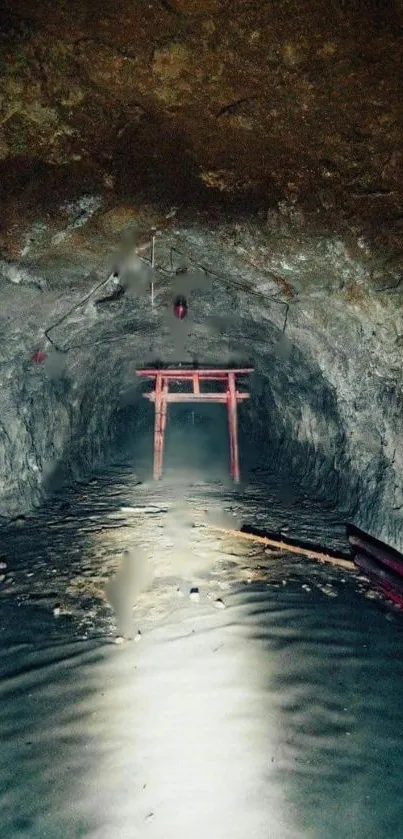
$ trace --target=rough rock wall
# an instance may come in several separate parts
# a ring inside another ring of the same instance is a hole
[[[363,525],[402,548],[402,448],[401,437],[403,319],[401,313],[403,220],[401,83],[403,7],[401,0],[286,0],[280,3],[257,0],[119,0],[32,3],[28,0],[3,0],[0,12],[0,225],[2,324],[0,422],[3,513],[14,512],[40,498],[40,487],[55,465],[75,475],[103,451],[115,432],[120,393],[132,385],[134,364],[149,359],[253,362],[258,372],[251,407],[257,460],[345,507]],[[112,304],[100,313],[91,301],[76,310],[49,336],[67,351],[67,373],[52,379],[29,361],[35,348],[53,349],[43,332],[109,272],[121,236],[139,248],[148,243],[152,226],[162,233],[158,248],[162,271],[156,310],[151,316],[141,295]],[[201,288],[193,289],[189,334],[174,333],[168,315],[177,264],[205,266]]]
[[[96,341],[102,338],[102,323],[94,336],[91,331],[97,318],[93,311],[70,320],[66,332],[72,345],[77,342],[82,348],[64,353],[55,351],[43,331],[59,317],[61,307],[67,309],[83,297],[84,289],[77,295],[44,292],[36,288],[1,286],[2,331],[2,384],[0,398],[1,421],[0,426],[0,515],[7,516],[24,513],[42,500],[47,491],[57,489],[62,480],[78,479],[108,456],[115,439],[115,424],[120,394],[124,386],[125,366],[121,364],[118,353],[105,352],[105,345]],[[46,351],[45,360],[36,360],[36,354]]]
[[[337,237],[281,230],[263,217],[232,220],[217,218],[213,227],[200,217],[182,222],[179,213],[157,241],[156,306],[151,310],[148,283],[137,289],[131,284],[121,298],[98,306],[97,302],[117,286],[107,277],[115,240],[110,232],[111,219],[117,227],[140,222],[134,210],[86,200],[82,206],[91,206],[77,239],[76,214],[72,213],[68,227],[55,233],[54,222],[26,247],[28,251],[17,261],[3,263],[2,302],[2,463],[2,514],[16,514],[40,499],[43,488],[53,486],[56,474],[77,477],[110,451],[123,416],[134,418],[134,412],[120,412],[126,401],[135,406],[139,396],[134,368],[152,360],[250,363],[255,367],[250,404],[244,409],[241,433],[249,467],[258,467],[263,481],[270,469],[296,484],[305,493],[322,497],[342,508],[346,515],[399,547],[403,546],[402,512],[401,373],[400,362],[403,321],[397,301],[401,292],[397,265],[383,267],[362,241],[353,249]],[[175,290],[189,293],[190,315],[179,335],[169,315]],[[46,350],[52,362],[36,366],[31,357],[37,348]],[[153,215],[161,221],[160,208]]]
[[[101,8],[95,0],[33,4],[30,0],[3,0],[1,11],[0,68],[0,156],[5,197],[18,189],[24,174],[28,183],[24,197],[34,202],[35,180],[48,181],[56,192],[65,178],[96,182],[129,198],[143,188],[147,195],[168,194],[174,202],[209,201],[212,194],[239,206],[281,207],[298,223],[303,217],[309,225],[346,233],[354,228],[380,247],[395,250],[402,243],[402,136],[401,85],[403,8],[400,0],[286,0],[282,2],[231,0],[119,0],[104,0]],[[9,225],[24,225],[21,210],[15,203],[3,213],[3,245],[10,249]]]
[[[252,317],[252,322],[238,330],[238,349],[253,347],[255,365],[261,378],[251,404],[251,418],[258,449],[258,463],[269,466],[299,483],[304,491],[316,493],[336,503],[354,520],[379,536],[402,547],[402,471],[401,415],[402,397],[401,338],[403,322],[399,303],[401,295],[401,269],[398,263],[380,264],[379,257],[361,240],[354,246],[334,235],[311,235],[293,230],[283,231],[262,225],[252,233],[250,224],[236,230],[237,239],[221,251],[221,267],[234,275],[234,252],[241,254],[249,267],[249,281],[264,294],[260,297],[239,295],[239,311]],[[228,238],[228,226],[214,233],[215,247],[210,236],[204,246],[215,255],[220,243]],[[279,300],[288,303],[286,314]]]

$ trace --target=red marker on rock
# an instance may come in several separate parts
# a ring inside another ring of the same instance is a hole
[[[175,317],[181,320],[187,316],[188,310],[188,306],[187,302],[186,297],[182,295],[178,295],[174,301],[174,305],[173,309]]]
[[[38,350],[31,356],[31,360],[37,365],[41,364],[45,361],[47,356],[45,352],[43,351]]]

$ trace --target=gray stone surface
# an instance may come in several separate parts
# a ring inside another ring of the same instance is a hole
[[[201,215],[187,218],[179,210],[172,225],[156,238],[155,307],[151,308],[148,265],[135,259],[130,282],[125,281],[126,292],[119,299],[98,303],[119,287],[110,272],[124,235],[99,230],[107,209],[98,195],[80,199],[88,212],[81,224],[79,245],[74,239],[77,221],[74,213],[56,233],[38,220],[24,252],[18,259],[3,261],[1,277],[1,358],[0,435],[1,515],[8,516],[26,512],[64,479],[81,477],[144,421],[144,407],[134,369],[153,360],[195,362],[205,364],[250,362],[257,370],[251,381],[251,401],[241,412],[240,436],[247,467],[267,482],[272,471],[296,481],[307,494],[317,495],[342,508],[347,516],[397,547],[403,548],[400,337],[403,321],[399,306],[400,288],[386,288],[387,273],[365,243],[359,242],[353,256],[343,239],[329,235],[275,233],[262,217],[235,224],[223,216],[208,225]],[[189,294],[189,318],[180,324],[172,317],[172,298],[179,289]],[[38,350],[48,354],[44,364],[35,364],[31,356]],[[151,253],[147,245],[134,247],[145,261]],[[161,208],[153,208],[155,218],[161,218]]]

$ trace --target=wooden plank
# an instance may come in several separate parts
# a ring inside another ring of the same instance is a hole
[[[282,540],[277,541],[270,538],[235,530],[223,528],[213,525],[206,525],[207,529],[222,533],[230,536],[240,538],[273,547],[284,552],[294,553],[312,559],[318,560],[323,563],[329,563],[335,566],[351,570],[355,570],[353,561],[344,558],[332,556],[323,552],[302,547],[288,543]]]
[[[253,372],[254,368],[206,368],[202,369],[186,368],[146,368],[135,371],[139,377],[155,379],[155,390],[143,394],[143,397],[155,403],[154,434],[154,479],[159,480],[162,473],[165,433],[167,417],[167,408],[169,403],[205,403],[226,404],[228,412],[230,451],[230,469],[232,477],[236,483],[240,480],[239,461],[237,407],[238,403],[251,397],[249,393],[237,391],[236,386],[236,375],[248,375]],[[227,384],[227,391],[219,393],[201,393],[200,380],[221,381]],[[192,392],[169,393],[169,381],[188,382],[192,385]]]
[[[169,392],[165,400],[169,403],[181,403],[192,402],[201,403],[206,402],[222,404],[228,404],[228,398],[226,393],[202,393],[198,394],[190,393],[175,393]],[[243,401],[250,398],[250,393],[237,392],[236,401]],[[153,402],[157,401],[155,391],[152,392],[143,394],[143,397]]]
[[[200,369],[196,371],[194,369],[184,369],[180,368],[176,369],[140,369],[136,370],[136,374],[140,377],[149,378],[154,378],[162,373],[165,378],[179,380],[192,380],[195,372],[197,373],[200,379],[207,380],[227,380],[228,373],[234,373],[236,376],[241,375],[248,375],[254,372],[254,368],[240,368],[216,369]]]

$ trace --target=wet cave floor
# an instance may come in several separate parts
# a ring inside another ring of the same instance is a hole
[[[0,837],[103,838],[208,836],[218,839],[310,837],[401,837],[403,757],[401,749],[403,666],[399,652],[403,629],[401,616],[375,597],[359,574],[289,554],[275,553],[227,532],[244,524],[346,552],[345,524],[338,512],[270,479],[264,487],[255,482],[237,489],[224,482],[191,481],[172,471],[162,483],[140,482],[131,462],[118,462],[46,504],[36,514],[2,527],[0,584],[1,678]],[[135,573],[124,571],[124,555]]]

